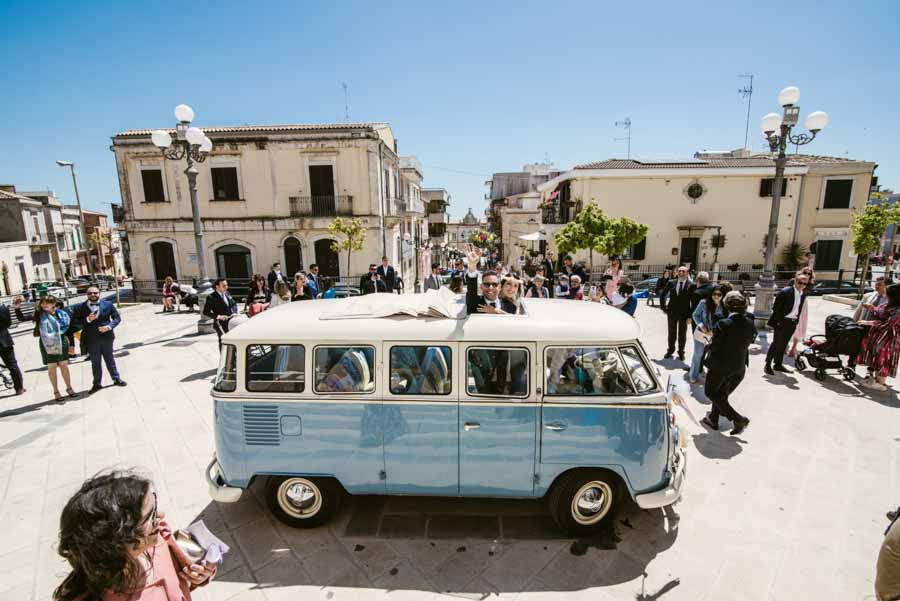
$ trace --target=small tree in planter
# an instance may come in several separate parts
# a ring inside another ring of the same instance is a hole
[[[589,249],[590,270],[593,274],[593,251],[609,256],[617,256],[646,237],[648,226],[637,222],[627,217],[608,218],[595,203],[591,202],[586,206],[561,230],[555,236],[555,242],[560,253],[570,254],[580,249]]]
[[[865,275],[868,271],[869,267],[870,256],[881,248],[881,238],[887,226],[900,220],[900,208],[880,200],[871,204],[867,204],[863,210],[855,213],[851,229],[854,235],[853,246],[854,252],[859,256],[864,257],[862,273],[860,280],[858,293],[861,298],[865,285]]]
[[[350,276],[351,255],[353,251],[360,251],[363,247],[366,235],[366,231],[358,218],[344,219],[340,217],[336,217],[332,223],[328,226],[328,231],[337,238],[331,245],[331,250],[338,252],[345,249],[348,253],[347,258],[347,275]]]

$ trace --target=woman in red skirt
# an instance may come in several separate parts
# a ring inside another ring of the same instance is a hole
[[[870,326],[870,330],[863,341],[857,363],[867,365],[868,373],[862,385],[877,390],[887,390],[885,380],[887,376],[895,377],[900,356],[900,284],[894,284],[887,288],[887,302],[873,311],[873,320],[861,320],[859,324]]]

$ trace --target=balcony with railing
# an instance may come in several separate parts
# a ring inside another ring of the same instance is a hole
[[[542,224],[566,224],[573,218],[575,213],[574,206],[564,203],[554,203],[542,206]]]
[[[428,226],[429,237],[440,237],[445,235],[447,231],[447,223],[429,223]]]
[[[55,236],[47,233],[39,233],[31,236],[29,243],[30,245],[35,246],[52,245],[56,244],[56,240]]]
[[[293,217],[324,217],[347,216],[353,215],[352,196],[304,196],[290,197],[290,215]]]

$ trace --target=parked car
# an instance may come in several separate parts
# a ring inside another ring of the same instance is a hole
[[[61,285],[56,282],[49,281],[45,282],[37,281],[29,284],[29,289],[31,290],[33,299],[39,298],[40,294],[39,290],[42,288],[46,288],[46,294],[62,297],[65,297],[65,290]]]
[[[344,284],[336,284],[334,287],[336,298],[344,298],[352,296],[358,296],[361,294],[358,287]]]
[[[116,280],[115,276],[111,275],[101,274],[97,274],[95,277],[99,285],[101,285],[101,289],[107,289],[107,290],[115,288],[116,284]]]
[[[635,290],[633,294],[634,298],[647,298],[651,291],[655,293],[658,277],[653,277],[641,281],[635,284]]]
[[[827,294],[852,294],[857,293],[859,289],[858,284],[849,281],[827,280],[817,280],[808,294],[816,296]],[[863,292],[869,292],[873,291],[873,287],[865,286]]]

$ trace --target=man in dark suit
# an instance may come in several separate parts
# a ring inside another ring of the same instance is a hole
[[[319,271],[317,264],[314,263],[309,265],[307,276],[307,286],[313,298],[317,298],[322,291],[320,288]]]
[[[714,430],[718,430],[718,424],[720,413],[734,424],[731,434],[738,435],[749,425],[750,420],[737,412],[729,403],[729,396],[737,387],[743,379],[749,362],[749,346],[755,339],[757,334],[753,318],[746,314],[748,302],[738,291],[732,291],[727,294],[722,302],[728,315],[718,321],[714,327],[711,341],[708,347],[707,367],[708,371],[704,391],[714,406],[709,414],[702,419],[701,423]]]
[[[289,285],[290,285],[287,279],[282,272],[280,263],[275,262],[272,266],[272,270],[268,273],[267,278],[268,289],[271,291],[275,289],[275,285],[277,281],[282,281]]]
[[[91,361],[92,367],[93,384],[90,390],[90,395],[102,389],[102,368],[101,361],[105,363],[114,384],[118,386],[126,386],[125,381],[120,377],[113,353],[113,349],[115,337],[114,330],[121,322],[121,318],[114,304],[106,300],[100,299],[100,289],[92,285],[87,292],[87,301],[76,306],[72,312],[73,319],[83,324],[80,338],[82,349],[86,349]]]
[[[425,280],[424,287],[424,291],[433,290],[439,290],[442,286],[442,279],[440,273],[440,265],[437,263],[432,263],[432,274]]]
[[[563,266],[560,273],[566,275],[570,282],[572,275],[578,275],[580,278],[582,283],[586,283],[589,281],[586,272],[582,266],[573,264],[573,260],[571,256],[566,256],[563,261]]]
[[[384,293],[388,292],[386,284],[380,277],[374,264],[369,264],[369,273],[361,277],[360,284],[360,291],[362,295],[377,293]]]
[[[213,326],[218,338],[219,345],[221,349],[221,339],[224,334],[228,332],[228,323],[232,316],[237,313],[237,304],[228,292],[228,281],[222,277],[214,281],[214,290],[209,295],[204,303],[203,314],[213,320]]]
[[[694,285],[688,276],[688,268],[682,264],[677,271],[677,276],[668,283],[665,292],[667,299],[666,309],[668,325],[668,346],[665,358],[672,358],[675,351],[676,335],[678,343],[678,354],[679,360],[684,361],[687,325],[691,315],[691,296],[694,290]]]
[[[26,392],[23,382],[23,376],[18,364],[15,354],[13,337],[9,334],[9,329],[12,323],[8,305],[0,305],[0,358],[10,373],[16,395],[20,395]]]
[[[477,313],[490,313],[495,314],[510,313],[514,314],[518,311],[516,305],[507,299],[501,299],[499,295],[500,285],[498,275],[493,271],[486,271],[482,274],[481,295],[478,289],[478,274],[477,269],[481,256],[479,251],[473,249],[467,253],[468,269],[465,276],[467,313],[471,315]]]
[[[796,326],[806,298],[805,290],[810,278],[804,273],[798,272],[794,278],[794,286],[790,286],[783,289],[776,295],[768,324],[773,330],[772,341],[767,352],[764,372],[769,375],[774,375],[775,371],[790,373],[790,369],[783,367],[783,358]]]
[[[378,267],[377,272],[386,287],[387,291],[393,291],[395,286],[396,272],[393,266],[389,266],[388,257],[383,255],[382,260],[382,264]]]

